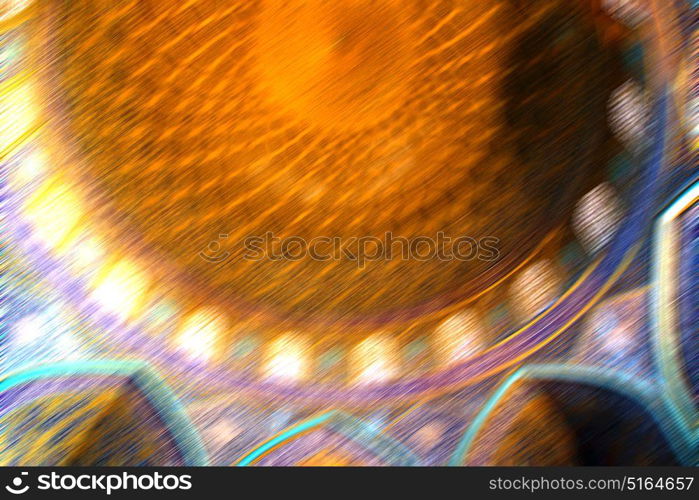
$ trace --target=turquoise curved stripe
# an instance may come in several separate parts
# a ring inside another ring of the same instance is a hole
[[[270,450],[304,432],[313,428],[326,424],[335,432],[351,440],[355,440],[371,451],[372,447],[362,442],[360,433],[365,432],[370,439],[379,439],[390,444],[390,446],[396,448],[395,452],[409,465],[419,465],[419,459],[405,446],[399,442],[382,434],[381,430],[362,419],[339,411],[333,410],[291,427],[289,429],[260,446],[247,455],[235,465],[244,466],[250,465]],[[358,427],[359,431],[343,428],[344,424]],[[387,456],[379,455],[389,463],[392,452]]]
[[[510,388],[519,380],[540,380],[567,381],[587,384],[615,391],[634,400],[649,412],[665,435],[669,444],[682,463],[689,464],[693,463],[695,445],[690,431],[682,421],[676,409],[669,400],[667,394],[657,391],[651,383],[638,379],[619,371],[597,367],[556,364],[532,365],[522,367],[505,380],[488,399],[460,440],[448,463],[451,467],[462,465],[470,452],[476,437],[495,408],[503,399]]]
[[[462,437],[459,441],[448,463],[449,466],[459,466],[463,464],[465,458],[468,454],[475,439],[475,437],[483,426],[486,420],[492,413],[494,409],[514,383],[522,377],[520,369],[504,381],[488,399],[476,416],[474,420],[468,427]]]
[[[146,397],[148,401],[156,410],[167,428],[171,432],[186,466],[200,466],[208,464],[208,458],[202,441],[178,398],[161,377],[157,375],[150,365],[143,361],[127,360],[86,360],[84,361],[70,361],[41,365],[13,373],[0,380],[0,393],[30,382],[47,378],[102,375],[130,377]]]
[[[671,245],[675,236],[672,231],[675,220],[692,207],[699,198],[699,181],[696,181],[683,192],[660,214],[656,223],[653,250],[654,254],[651,264],[651,281],[653,285],[651,293],[652,305],[651,323],[652,327],[653,356],[661,377],[661,384],[670,397],[671,404],[675,407],[684,424],[691,429],[694,441],[699,441],[699,417],[689,388],[681,376],[682,369],[677,358],[678,344],[681,334],[677,329],[676,321],[671,321],[667,316],[670,309],[676,307],[673,301],[669,300],[662,290],[663,286],[669,286],[667,272],[672,273],[675,269],[667,269],[669,262],[664,262],[666,245]]]
[[[282,443],[305,431],[321,425],[335,415],[336,411],[330,411],[312,419],[293,426],[281,434],[268,441],[247,455],[236,464],[238,466],[246,466],[251,464],[258,458],[270,450]]]

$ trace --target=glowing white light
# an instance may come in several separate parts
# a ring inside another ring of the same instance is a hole
[[[40,339],[46,335],[46,318],[39,314],[25,316],[16,322],[13,328],[15,342],[20,345],[28,345]]]
[[[120,261],[106,270],[94,289],[92,295],[93,299],[106,311],[111,313],[123,320],[128,319],[134,315],[141,304],[147,288],[147,279],[137,266],[127,261]]]
[[[215,356],[217,349],[217,345],[220,338],[226,330],[226,321],[222,316],[210,310],[200,310],[190,315],[185,321],[180,332],[177,337],[177,345],[189,355],[192,359],[202,361],[209,361]]]
[[[611,94],[609,104],[609,119],[611,128],[614,133],[629,150],[638,151],[644,144],[649,115],[646,96],[638,84],[628,81]]]
[[[102,241],[94,235],[83,232],[67,244],[72,267],[77,271],[83,272],[92,271],[97,271],[106,254],[106,250]]]
[[[573,228],[581,243],[588,253],[593,254],[604,248],[612,239],[622,219],[621,203],[618,198],[613,187],[606,182],[596,187],[588,193],[578,202],[573,215]]]
[[[530,265],[517,276],[510,289],[513,301],[513,306],[518,312],[521,319],[527,319],[537,314],[554,301],[560,291],[560,280],[553,264],[548,260],[541,260]]]
[[[51,249],[57,250],[81,219],[83,213],[80,201],[71,188],[60,181],[54,179],[45,183],[43,187],[37,190],[28,201],[24,210],[27,218],[32,224],[35,236]]]
[[[467,310],[455,314],[444,320],[435,330],[435,339],[439,347],[443,360],[447,363],[451,363],[464,359],[469,356],[482,349],[482,345],[484,333],[482,324],[475,312],[471,310]]]
[[[393,377],[394,373],[388,362],[381,360],[383,361],[376,361],[365,368],[358,377],[358,382],[367,384],[378,383],[389,380]]]
[[[39,150],[33,150],[28,154],[18,163],[17,167],[12,176],[12,181],[18,186],[23,186],[28,184],[41,178],[43,174],[47,171],[46,164],[47,163],[45,154]]]
[[[293,382],[304,379],[306,375],[307,361],[307,343],[301,335],[294,333],[290,333],[281,336],[272,342],[268,347],[268,352],[267,361],[263,375],[270,379],[282,381]]]
[[[385,335],[378,334],[366,339],[355,347],[353,354],[356,377],[356,381],[360,384],[368,384],[384,382],[394,378],[397,374],[394,341]]]
[[[54,343],[54,346],[56,357],[60,359],[78,359],[81,355],[81,345],[77,338],[72,333],[65,331],[56,336]]]
[[[268,368],[271,378],[294,380],[298,380],[303,375],[303,363],[299,356],[292,353],[287,353],[285,354],[279,354],[270,361]]]
[[[0,151],[5,151],[9,150],[11,146],[34,126],[37,121],[38,115],[38,108],[34,91],[32,87],[29,83],[24,83],[1,93],[0,94]]]

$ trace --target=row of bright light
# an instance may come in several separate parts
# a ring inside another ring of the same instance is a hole
[[[26,200],[23,211],[27,219],[32,225],[34,236],[55,253],[75,265],[79,271],[97,270],[89,281],[90,297],[104,311],[125,322],[142,317],[150,286],[148,275],[135,262],[125,259],[109,262],[104,244],[83,225],[84,206],[76,192],[69,184],[55,177],[48,177]],[[220,340],[226,333],[228,326],[225,315],[204,307],[187,316],[182,323],[176,336],[176,345],[194,359],[205,361],[214,360],[219,349]],[[271,378],[290,380],[303,380],[308,372],[310,350],[303,334],[288,333],[269,343],[264,373]],[[358,381],[372,382],[390,379],[396,375],[395,350],[394,342],[388,336],[378,335],[367,339],[356,346],[354,357]],[[471,339],[480,338],[480,332],[474,331],[476,321],[473,316],[462,313],[447,319],[437,330],[440,341],[450,353],[449,357],[456,360],[473,351]],[[48,168],[43,163],[45,154],[33,150],[20,164],[13,176],[14,183],[31,184],[36,176],[46,172]],[[24,341],[35,338],[43,321],[39,318],[29,317],[19,322],[17,336]]]
[[[11,182],[18,191],[29,191],[23,206],[23,213],[32,226],[34,235],[41,243],[70,264],[80,273],[92,273],[89,280],[90,298],[103,310],[124,322],[139,318],[145,312],[144,305],[148,303],[149,277],[139,265],[129,259],[111,260],[102,240],[84,226],[85,205],[74,186],[50,168],[47,151],[38,147],[22,157],[12,174]],[[188,315],[183,321],[175,338],[175,345],[194,359],[212,362],[221,349],[220,342],[228,327],[224,314],[205,308]],[[288,333],[269,343],[263,374],[270,378],[291,381],[305,379],[309,372],[309,348],[307,340],[302,334]],[[358,344],[354,350],[353,365],[357,382],[377,382],[394,378],[397,374],[396,350],[395,341],[386,335],[375,335]],[[3,109],[2,120],[4,127],[0,133],[0,146],[7,149],[33,128],[38,116],[36,100],[28,81],[3,94],[4,102],[11,104]],[[482,337],[472,313],[460,313],[446,320],[437,330],[438,343],[442,345],[445,362],[456,361],[476,351]],[[19,322],[17,336],[25,341],[38,335],[39,325],[47,324],[38,318],[29,317]]]
[[[16,189],[30,191],[24,203],[23,212],[32,225],[35,237],[80,273],[89,275],[90,298],[103,310],[124,322],[141,318],[149,301],[150,282],[147,273],[136,263],[128,259],[111,259],[103,241],[84,226],[86,207],[77,190],[68,180],[48,167],[50,163],[46,150],[38,147],[22,158],[12,174],[11,181]],[[16,84],[3,84],[0,93],[0,151],[7,152],[38,123],[40,106],[31,80],[25,79]],[[214,361],[221,350],[221,341],[228,328],[225,314],[204,307],[186,316],[182,322],[175,337],[176,346],[195,360]],[[435,343],[440,349],[442,361],[447,364],[458,361],[482,349],[483,326],[476,313],[463,310],[447,319],[435,329]],[[268,344],[263,371],[265,377],[290,381],[306,379],[310,371],[310,347],[307,337],[298,333],[287,333]],[[355,381],[368,383],[384,381],[396,377],[398,371],[396,342],[390,335],[376,334],[357,344],[353,350],[352,363]],[[554,299],[559,290],[558,280],[549,261],[541,261],[532,265],[513,286],[515,302],[522,307],[521,315],[526,316],[536,312]],[[17,324],[17,336],[22,343],[40,336],[41,325],[49,324],[38,317],[26,317]],[[600,222],[598,217],[590,232],[608,238],[611,225],[618,222],[615,214],[612,224]],[[0,11],[0,15],[15,14],[28,2],[13,1]]]
[[[84,210],[82,202],[72,187],[56,178],[50,177],[29,196],[24,207],[24,214],[32,224],[35,236],[47,247],[83,272],[94,272],[89,281],[90,297],[104,311],[125,322],[143,317],[149,297],[150,281],[146,272],[136,263],[126,258],[111,262],[102,241],[83,227]],[[213,362],[221,350],[220,344],[229,326],[224,314],[206,308],[191,313],[183,320],[175,337],[175,345],[194,359]],[[480,350],[484,332],[479,316],[474,311],[463,311],[449,317],[436,328],[434,338],[442,353],[442,362],[449,363],[458,361]],[[267,359],[263,369],[264,375],[274,379],[304,380],[309,372],[309,347],[307,338],[302,334],[288,333],[271,342],[267,349]],[[355,347],[352,358],[356,380],[360,382],[377,382],[394,378],[397,373],[395,341],[388,335],[379,334],[366,339]],[[519,302],[532,306],[524,312],[525,315],[543,307],[555,297],[558,291],[556,278],[547,261],[540,261],[531,267],[524,281],[515,285]],[[45,172],[47,167],[38,165],[44,155],[33,153],[26,158],[30,166],[18,170],[23,181],[31,180],[27,172]],[[35,326],[30,322],[26,328]]]
[[[34,236],[81,274],[89,274],[90,297],[103,310],[124,322],[141,318],[149,301],[150,281],[146,272],[136,263],[128,259],[111,259],[103,241],[84,225],[86,209],[77,189],[65,178],[50,169],[48,152],[38,146],[21,159],[10,179],[18,191],[28,191],[23,208],[24,215],[32,225]],[[227,322],[224,314],[205,308],[189,314],[182,322],[175,339],[176,346],[193,358],[204,361],[214,361],[221,349],[220,341],[227,329]],[[445,364],[460,360],[481,349],[484,336],[482,323],[474,312],[462,311],[446,319],[435,331],[435,344],[439,347],[440,357]],[[355,347],[352,364],[356,381],[375,382],[391,379],[397,375],[396,346],[390,335],[379,334],[366,339]],[[285,334],[270,344],[263,371],[266,376],[288,380],[303,380],[309,373],[309,349],[304,334]],[[533,314],[551,302],[559,291],[559,281],[553,266],[546,260],[532,265],[512,287],[522,317]],[[38,116],[28,82],[25,87],[17,87],[13,95],[23,103],[2,116],[5,126],[0,137],[0,144],[7,147],[32,128]]]
[[[150,282],[147,273],[135,262],[125,259],[110,262],[105,246],[99,238],[84,227],[84,205],[77,192],[69,183],[55,176],[47,176],[27,198],[23,207],[24,216],[32,224],[33,234],[43,245],[73,265],[76,271],[93,273],[89,281],[90,297],[102,310],[124,322],[141,318],[146,311],[149,296]],[[213,361],[221,349],[220,340],[229,328],[225,315],[205,307],[192,313],[183,320],[175,339],[176,346],[193,358],[202,361]],[[287,333],[271,342],[267,349],[267,358],[263,369],[264,375],[272,379],[303,380],[309,372],[309,344],[303,334]],[[357,382],[377,382],[393,378],[397,374],[395,341],[385,335],[377,335],[366,339],[355,347],[353,357]],[[474,351],[473,340],[481,337],[474,314],[460,313],[446,320],[437,330],[439,341],[449,353],[448,358],[455,361]],[[12,175],[13,184],[20,189],[32,184],[38,176],[44,176],[49,170],[44,152],[34,150],[24,158]],[[37,315],[22,319],[17,325],[17,338],[24,342],[36,339],[46,322]]]
[[[90,297],[103,311],[124,322],[141,318],[149,299],[150,281],[146,272],[136,263],[128,259],[111,260],[103,240],[86,227],[84,218],[87,210],[78,190],[63,176],[49,167],[51,162],[47,149],[38,144],[21,157],[11,173],[10,182],[16,191],[25,193],[22,210],[25,218],[32,226],[33,236],[80,274],[89,276]],[[5,85],[0,93],[0,151],[9,151],[33,130],[40,119],[38,97],[30,78]],[[204,307],[185,317],[175,337],[175,346],[196,360],[213,361],[221,349],[220,342],[228,327],[225,315]],[[309,372],[309,346],[304,334],[288,333],[269,343],[263,371],[266,377],[291,381],[305,379]],[[397,373],[395,341],[384,335],[375,335],[358,344],[354,350],[355,379],[360,382],[375,382],[392,379]],[[466,340],[475,332],[468,332],[462,317],[453,317],[438,329],[451,359],[459,359],[471,351]],[[34,314],[21,319],[15,326],[15,340],[20,344],[31,343],[51,335],[54,321],[47,321],[44,314]]]

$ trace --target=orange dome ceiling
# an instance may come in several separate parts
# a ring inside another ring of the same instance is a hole
[[[441,296],[457,300],[512,269],[569,216],[575,198],[593,175],[594,153],[602,138],[606,84],[605,55],[595,42],[592,24],[568,1],[536,2],[526,7],[513,0],[443,2],[358,0],[295,2],[258,1],[220,2],[200,0],[166,6],[159,1],[101,2],[78,0],[54,6],[57,89],[56,94],[65,105],[59,120],[86,160],[80,180],[106,202],[94,215],[124,240],[184,276],[184,294],[203,295],[221,301],[240,299],[282,314],[344,318],[409,308]],[[384,237],[386,232],[405,238],[438,235],[498,238],[498,261],[396,259],[369,261],[363,267],[345,259],[232,260],[215,266],[198,255],[214,240],[235,254],[242,239],[269,232],[279,237]]]

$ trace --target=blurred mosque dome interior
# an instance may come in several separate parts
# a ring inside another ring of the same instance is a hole
[[[0,428],[0,465],[406,465],[694,465],[698,463],[699,313],[699,105],[697,5],[690,0],[310,0],[304,1],[0,0],[0,211]]]

